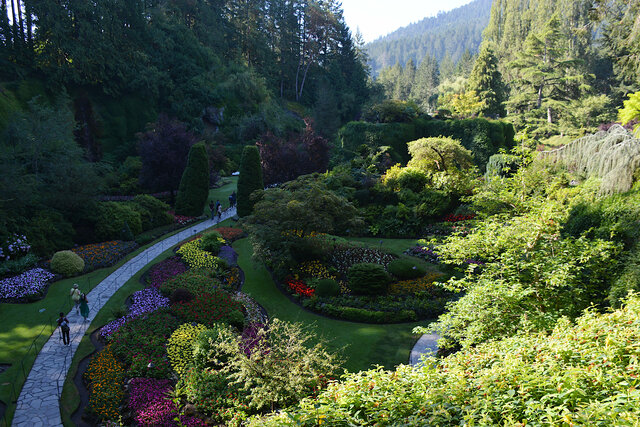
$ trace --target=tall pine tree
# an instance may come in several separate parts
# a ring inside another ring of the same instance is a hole
[[[500,117],[504,116],[505,112],[503,104],[505,100],[505,88],[500,71],[498,69],[498,61],[493,49],[487,42],[482,47],[475,63],[468,82],[468,89],[474,91],[483,104],[480,113],[488,117]]]
[[[250,199],[251,194],[255,191],[264,189],[261,161],[258,147],[254,146],[245,146],[243,150],[240,165],[237,196],[237,210],[238,216],[243,217],[251,214],[255,202]]]

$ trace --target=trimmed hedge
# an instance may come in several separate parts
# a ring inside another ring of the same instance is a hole
[[[382,265],[371,263],[354,264],[348,271],[347,275],[349,283],[349,287],[354,294],[359,295],[382,295],[386,293],[390,280],[389,276]]]
[[[187,164],[181,179],[175,205],[175,211],[177,215],[192,216],[197,217],[202,215],[208,197],[209,189],[209,163],[205,143],[201,142],[193,145],[190,149]]]
[[[322,279],[318,281],[318,282],[315,288],[316,294],[321,297],[326,296],[336,296],[340,294],[340,286],[335,280],[331,279]]]
[[[239,173],[240,173],[237,185],[237,213],[239,217],[250,215],[253,209],[255,202],[250,199],[251,194],[255,191],[264,189],[264,185],[262,171],[260,156],[257,146],[245,146],[242,155]]]
[[[390,263],[387,268],[388,272],[397,277],[398,279],[403,280],[413,279],[421,277],[426,274],[426,270],[418,263],[410,259],[404,258],[400,258],[395,260]]]
[[[476,164],[483,170],[490,156],[498,152],[499,148],[510,149],[514,144],[515,130],[511,124],[494,120],[487,120],[482,118],[459,120],[439,120],[418,118],[409,123],[383,123],[349,122],[338,131],[338,140],[347,158],[353,157],[348,153],[355,153],[363,145],[370,147],[376,147],[389,146],[407,162],[410,158],[407,146],[408,142],[425,137],[449,137],[461,141],[462,145],[473,153]]]
[[[84,270],[85,264],[83,259],[75,253],[69,250],[56,252],[53,256],[50,263],[52,271],[68,277],[78,275]]]

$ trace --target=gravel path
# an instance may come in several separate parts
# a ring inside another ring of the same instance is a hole
[[[410,354],[409,364],[415,366],[421,363],[421,359],[422,355],[431,355],[435,356],[437,349],[437,340],[441,338],[438,334],[433,333],[429,334],[425,334],[421,336],[414,346]]]

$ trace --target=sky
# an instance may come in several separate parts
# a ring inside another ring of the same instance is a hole
[[[471,2],[473,0],[342,0],[342,4],[346,23],[354,35],[358,27],[363,37],[365,42],[370,42],[399,28],[418,21],[426,17],[434,16],[440,11],[447,11]]]

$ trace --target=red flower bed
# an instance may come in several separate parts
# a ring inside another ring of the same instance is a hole
[[[303,281],[297,279],[289,278],[285,280],[286,284],[294,293],[308,297],[313,296],[316,291],[312,288],[308,287]]]
[[[200,323],[208,327],[212,327],[216,323],[223,322],[234,325],[242,324],[244,320],[242,313],[242,304],[232,299],[230,294],[224,290],[214,289],[207,293],[202,293],[196,296],[192,301],[177,303],[172,308],[176,315],[186,322],[195,322]]]
[[[450,214],[446,216],[443,219],[444,222],[458,222],[463,221],[470,220],[475,218],[475,214],[465,215],[456,215]]]
[[[230,227],[220,227],[215,229],[224,239],[230,242],[235,240],[237,239],[245,233],[242,229]]]
[[[198,219],[197,217],[193,217],[178,215],[176,215],[174,211],[169,211],[168,213],[174,217],[174,222],[181,226],[183,226],[193,222],[197,220]]]

